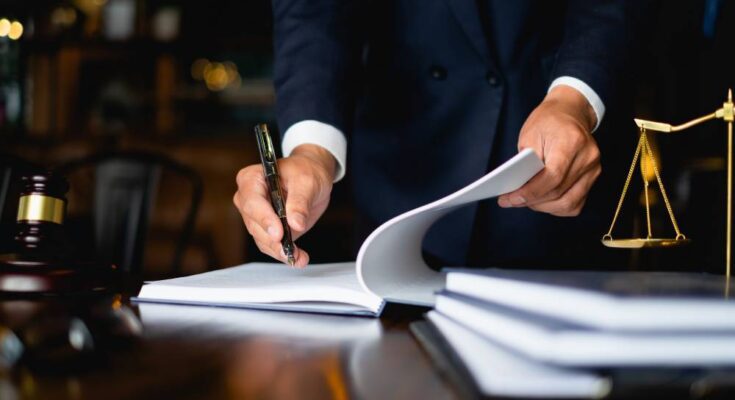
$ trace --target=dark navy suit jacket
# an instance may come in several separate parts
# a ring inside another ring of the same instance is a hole
[[[396,0],[374,1],[324,0],[275,0],[275,77],[278,123],[282,132],[301,120],[317,120],[338,127],[348,137],[348,172],[353,176],[356,205],[372,225],[459,189],[517,153],[517,137],[524,120],[542,100],[553,78],[569,75],[588,83],[608,107],[613,104],[634,44],[634,26],[642,2],[634,0],[574,0],[570,1],[530,0]],[[424,242],[425,250],[449,264],[484,263],[488,265],[558,265],[581,260],[577,251],[590,245],[600,247],[599,239],[614,207],[612,200],[606,210],[587,207],[582,216],[570,220],[522,209],[500,210],[494,202],[462,209],[436,224]],[[603,156],[614,149],[598,138]],[[629,149],[614,156],[628,160]],[[604,126],[596,135],[622,135],[605,131]]]

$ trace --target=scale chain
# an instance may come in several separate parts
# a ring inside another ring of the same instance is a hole
[[[614,216],[607,234],[603,236],[603,240],[612,240],[612,232],[616,223],[618,217],[631,180],[633,174],[640,154],[643,143],[643,135],[645,135],[645,129],[641,129],[641,133],[638,144],[636,148],[632,163],[625,182],[620,199],[619,199],[617,207],[615,211]]]
[[[676,238],[677,240],[686,238],[680,231],[677,223],[670,203],[663,184],[652,152],[646,136],[644,132],[642,134],[642,139],[645,143],[644,146],[652,162],[655,175],[663,198],[671,221],[674,229],[676,233]]]
[[[651,163],[655,163],[655,160],[648,155],[650,150],[649,145],[646,134],[642,131],[641,136],[646,136],[643,141],[642,147],[643,149],[643,154],[640,158],[641,168],[641,174],[643,182],[646,211],[647,233],[647,239],[651,239],[652,237],[651,218],[650,213],[649,184],[647,177],[647,168],[646,166],[649,159]]]

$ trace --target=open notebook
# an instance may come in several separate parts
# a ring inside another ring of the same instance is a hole
[[[304,269],[291,269],[281,264],[253,263],[191,276],[148,283],[143,286],[135,301],[191,304],[344,314],[379,315],[386,301],[429,306],[434,304],[434,293],[444,287],[444,276],[428,267],[421,255],[421,244],[425,234],[433,223],[453,210],[469,203],[498,196],[516,190],[541,170],[544,165],[531,149],[527,149],[483,177],[458,191],[443,198],[395,217],[374,230],[360,248],[356,262],[310,265]]]

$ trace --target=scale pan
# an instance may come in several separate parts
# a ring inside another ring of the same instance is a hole
[[[684,245],[689,243],[692,241],[687,238],[675,239],[677,238],[652,238],[648,239],[644,238],[635,238],[633,239],[601,239],[601,243],[607,247],[614,248],[645,248],[668,247],[672,247]]]

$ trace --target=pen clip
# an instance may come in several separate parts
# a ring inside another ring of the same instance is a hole
[[[264,163],[270,163],[275,164],[277,159],[270,135],[266,124],[257,124],[254,129],[256,134],[256,140],[261,158]]]

